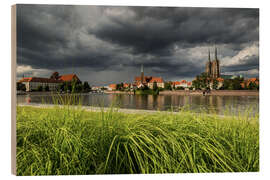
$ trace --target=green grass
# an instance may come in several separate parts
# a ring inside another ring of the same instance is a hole
[[[158,95],[159,93],[159,91],[155,91],[151,89],[143,90],[138,89],[138,90],[135,91],[135,94],[140,95]]]
[[[112,108],[108,111],[92,112],[70,106],[46,108],[23,107],[17,106],[17,175],[57,175],[100,174],[146,173],[177,173],[200,172],[240,172],[259,171],[259,129],[258,114],[252,117],[245,115],[231,117],[227,116],[223,117],[204,113],[197,114],[187,111],[182,111],[178,113],[164,112],[158,112],[154,114],[129,114],[117,112],[116,108]]]

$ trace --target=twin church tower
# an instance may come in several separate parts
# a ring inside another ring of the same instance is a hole
[[[220,77],[220,63],[218,59],[217,58],[217,49],[215,46],[215,58],[212,62],[210,56],[210,49],[209,51],[208,58],[208,62],[206,63],[206,67],[205,71],[208,77],[215,78],[216,78]]]
[[[217,49],[215,46],[215,58],[212,62],[210,56],[210,49],[208,52],[208,63],[207,61],[206,66],[205,73],[206,73],[208,77],[215,79],[215,78],[219,78],[220,76],[220,63],[217,57]],[[144,69],[142,64],[141,66],[141,75],[140,80],[143,84],[145,78],[144,77]]]

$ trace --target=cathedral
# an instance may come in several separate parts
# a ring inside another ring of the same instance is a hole
[[[215,46],[215,58],[212,62],[210,56],[210,49],[209,51],[208,58],[208,62],[206,64],[206,69],[205,71],[208,77],[215,78],[221,77],[220,76],[220,64],[218,59],[217,58],[217,49]]]

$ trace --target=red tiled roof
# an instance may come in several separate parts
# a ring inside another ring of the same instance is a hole
[[[187,81],[186,80],[182,80],[181,83],[187,83]]]
[[[192,82],[187,82],[187,85],[190,86],[192,85]]]
[[[125,83],[122,85],[126,88],[130,86],[130,84],[126,83]]]
[[[171,83],[174,85],[181,85],[181,82],[177,81]]]
[[[259,80],[256,78],[251,78],[247,80],[250,82],[255,82]]]
[[[65,75],[59,76],[59,78],[57,79],[64,81],[72,81],[74,79],[78,80],[79,81],[80,81],[78,77],[77,78],[76,74],[67,74]]]
[[[257,85],[259,85],[259,80],[256,78],[251,78],[247,80],[247,85],[248,87],[251,82],[252,82],[256,84]]]
[[[159,83],[163,83],[163,79],[160,77],[152,77],[150,81],[150,83],[154,83],[155,82]]]
[[[116,89],[117,85],[118,84],[111,84],[108,86],[112,89]]]
[[[217,78],[218,83],[219,82],[223,82],[224,80],[225,79],[218,77],[220,78]]]
[[[144,76],[143,81],[143,83],[149,82],[152,78],[151,76]],[[136,78],[135,76],[135,81],[137,82],[141,82],[141,76],[137,76]]]
[[[18,81],[21,82],[27,82],[31,81],[32,77],[27,77],[23,78],[20,80]]]

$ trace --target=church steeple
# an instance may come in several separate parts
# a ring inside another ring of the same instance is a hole
[[[144,83],[144,72],[143,63],[141,66],[141,83]]]
[[[209,63],[211,61],[210,54],[210,49],[208,47],[208,57]]]
[[[217,60],[217,49],[215,45],[215,60]]]

